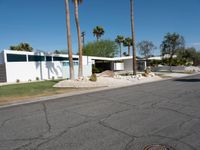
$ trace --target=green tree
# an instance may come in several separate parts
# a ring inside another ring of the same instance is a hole
[[[79,58],[79,63],[78,76],[79,78],[83,76],[83,66],[82,62],[83,64],[82,59],[82,47],[83,49],[82,45],[81,36],[81,32],[79,20],[79,10],[78,8],[79,4],[83,2],[83,0],[72,0],[73,3],[74,1],[74,8],[75,18],[77,31],[78,37],[78,42]]]
[[[33,51],[33,48],[27,43],[21,43],[19,44],[14,46],[10,46],[10,50],[22,51],[26,51],[31,52]]]
[[[153,43],[152,41],[147,41],[146,40],[139,42],[137,45],[137,46],[141,55],[145,57],[145,59],[148,59],[152,54],[152,52],[155,48],[156,50],[156,47]]]
[[[134,0],[130,0],[130,9],[131,23],[131,27],[132,37],[132,41],[133,47],[132,45],[133,57],[133,74],[136,75],[137,73],[137,68],[136,53],[136,49],[135,38],[135,34],[134,19]]]
[[[194,65],[196,65],[196,61],[197,63],[200,59],[199,58],[199,53],[196,49],[192,47],[193,48],[189,48],[181,49],[177,50],[177,54],[175,55],[177,55],[177,59],[184,61],[187,63],[191,63],[190,62]]]
[[[68,54],[67,50],[54,50],[53,53],[56,54]]]
[[[163,56],[166,55],[170,56],[169,57],[169,61],[170,71],[172,71],[171,69],[173,56],[176,54],[178,49],[180,49],[184,48],[185,44],[184,37],[182,36],[177,33],[167,33],[164,37],[164,38],[160,47],[161,48],[161,52]]]
[[[118,53],[118,49],[116,43],[114,41],[108,40],[101,40],[98,42],[91,42],[85,45],[85,47],[83,49],[83,54],[89,56],[95,56],[104,57],[108,57],[112,58],[113,57]]]
[[[100,38],[103,34],[104,36],[105,31],[104,31],[103,27],[99,26],[96,26],[93,30],[93,34],[97,39],[98,42]]]
[[[66,21],[67,33],[67,39],[68,49],[69,61],[70,75],[70,79],[73,80],[74,78],[74,67],[73,62],[72,49],[71,34],[70,19],[70,14],[69,5],[69,1],[67,0],[65,0],[66,17]]]
[[[123,46],[128,47],[128,54],[125,55],[130,56],[130,49],[132,45],[132,40],[129,36],[128,38],[125,38],[123,44]]]
[[[120,51],[120,57],[122,57],[122,51],[121,47],[123,42],[124,42],[124,37],[120,35],[118,35],[115,40],[115,42],[119,45]]]

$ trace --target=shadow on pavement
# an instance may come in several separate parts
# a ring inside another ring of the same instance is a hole
[[[183,79],[176,79],[173,81],[186,82],[200,82],[200,79],[185,79],[181,78]]]

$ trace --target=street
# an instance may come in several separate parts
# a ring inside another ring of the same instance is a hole
[[[195,76],[156,82],[109,90],[62,98],[41,102],[4,108],[0,108],[0,150],[143,150],[146,145],[153,144],[165,144],[170,146],[177,150],[200,150],[200,74]]]

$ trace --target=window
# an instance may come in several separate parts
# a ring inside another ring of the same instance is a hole
[[[26,56],[26,55],[12,54],[7,54],[7,62],[26,62],[27,61]]]
[[[69,66],[69,62],[63,62],[63,66]],[[76,66],[80,63],[77,62],[73,62],[73,65]]]
[[[46,61],[52,61],[52,57],[50,56],[46,56]]]
[[[66,57],[53,57],[53,60],[56,61],[64,61],[69,59]]]
[[[78,58],[73,58],[73,60],[78,60]]]
[[[63,66],[69,66],[69,62],[63,62]]]
[[[80,63],[77,62],[73,62],[74,66],[76,66]]]
[[[38,56],[32,55],[28,55],[28,60],[31,61],[44,61],[44,56]]]

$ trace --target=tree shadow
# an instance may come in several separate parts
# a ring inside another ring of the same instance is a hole
[[[187,79],[181,78],[183,79],[176,79],[173,81],[184,82],[200,82],[200,79],[195,78],[193,79]]]

